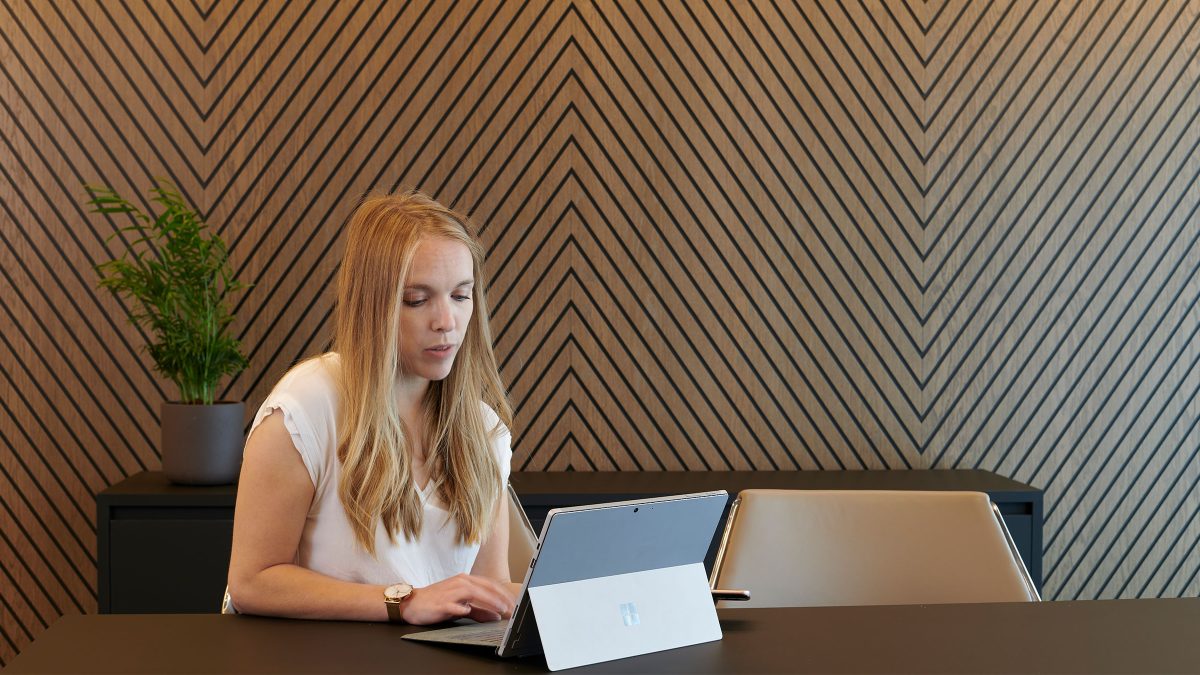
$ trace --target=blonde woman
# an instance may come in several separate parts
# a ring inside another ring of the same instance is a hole
[[[509,584],[507,502],[503,488],[509,475],[511,415],[492,349],[482,270],[482,252],[463,217],[419,193],[367,197],[349,219],[344,257],[339,272],[333,351],[301,363],[283,377],[257,412],[246,444],[236,506],[228,593],[238,612],[314,619],[387,620],[425,625],[463,616],[486,622],[510,615],[519,586]]]

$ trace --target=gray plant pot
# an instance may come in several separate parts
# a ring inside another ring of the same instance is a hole
[[[218,402],[212,405],[188,404],[164,402],[162,406],[162,460],[164,475],[174,483],[194,485],[222,485],[236,482],[240,469],[244,442],[243,433],[244,402]]]

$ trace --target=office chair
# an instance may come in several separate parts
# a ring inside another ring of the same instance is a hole
[[[999,513],[986,494],[977,492],[751,490],[742,491],[731,509],[711,577],[711,587],[748,589],[753,597],[738,607],[920,604],[1037,601],[1041,599]]]
[[[508,483],[507,490],[509,501],[508,517],[509,527],[509,564],[511,581],[518,583],[523,583],[528,569],[538,546],[538,536],[531,524],[512,485]]]
[[[513,582],[522,583],[538,544],[538,538],[512,486],[508,484],[505,489],[509,500],[508,516],[509,528],[509,554],[510,576]],[[221,605],[220,614],[236,614],[237,612],[232,603],[227,585]]]

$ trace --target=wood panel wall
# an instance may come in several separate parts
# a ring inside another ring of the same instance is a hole
[[[95,289],[93,265],[113,256],[112,223],[85,213],[82,182],[106,182],[128,193],[144,192],[154,176],[170,176],[231,245],[237,274],[255,287],[237,301],[237,325],[252,365],[223,389],[254,407],[292,362],[325,349],[341,227],[355,199],[370,188],[418,187],[473,214],[488,250],[497,348],[517,412],[515,469],[546,470],[985,468],[1046,489],[1046,597],[1064,599],[1197,594],[1200,590],[1198,313],[1200,1],[870,0],[320,1],[0,0],[0,664],[61,615],[96,610],[94,494],[132,473],[158,467],[158,403],[176,393],[155,377],[119,302]]]

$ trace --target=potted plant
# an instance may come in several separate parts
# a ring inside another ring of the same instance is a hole
[[[158,179],[149,192],[150,200],[162,208],[153,218],[108,187],[85,185],[93,213],[132,215],[132,225],[121,227],[108,238],[109,242],[124,232],[125,249],[115,259],[96,265],[100,278],[98,285],[129,301],[129,321],[145,330],[152,340],[144,347],[153,361],[155,370],[178,386],[181,399],[162,403],[162,460],[164,473],[173,482],[188,484],[224,484],[234,482],[240,469],[244,403],[215,400],[217,385],[224,376],[239,373],[247,364],[238,340],[227,332],[232,318],[227,302],[232,294],[247,287],[233,279],[226,246],[168,180]]]

